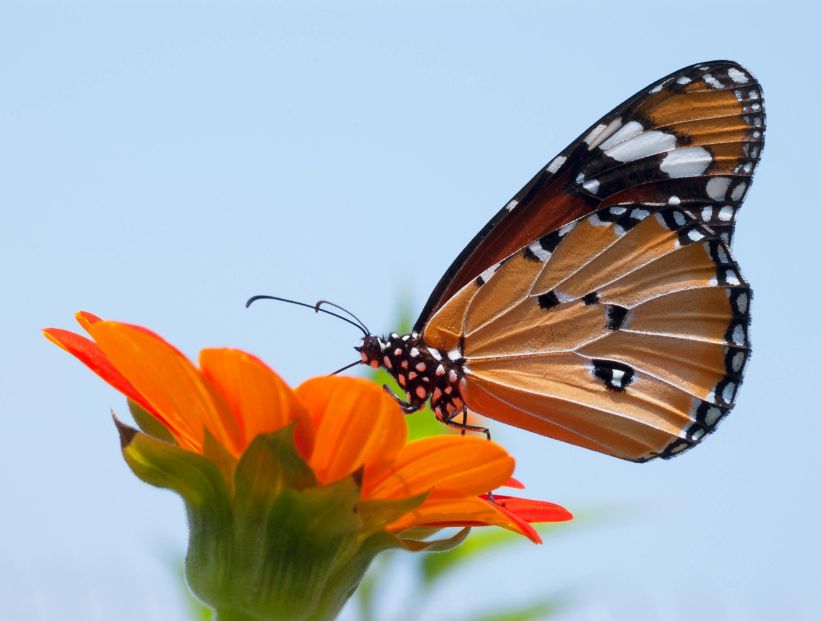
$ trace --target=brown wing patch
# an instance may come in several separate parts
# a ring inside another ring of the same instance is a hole
[[[425,342],[442,349],[463,346],[465,381],[461,396],[472,410],[510,424],[627,459],[640,460],[675,454],[699,442],[731,407],[746,363],[749,290],[744,284],[726,246],[679,208],[667,207],[653,214],[645,205],[622,205],[605,209],[539,239],[458,292],[433,318],[422,334]]]
[[[711,288],[688,289],[672,292],[662,296],[649,299],[630,309],[630,316],[623,326],[624,330],[661,335],[668,335],[692,338],[695,334],[703,340],[715,343],[724,343],[727,329],[727,317],[733,314],[732,306],[725,290],[715,287]]]
[[[527,361],[485,361],[472,365],[463,397],[471,409],[484,413],[497,420],[540,434],[626,459],[634,460],[663,452],[664,448],[680,437],[680,430],[693,422],[689,415],[693,399],[674,387],[660,384],[651,378],[640,376],[629,385],[630,392],[618,393],[588,381],[591,376],[591,363],[574,354],[535,357]],[[546,369],[550,369],[549,380],[545,381]]]

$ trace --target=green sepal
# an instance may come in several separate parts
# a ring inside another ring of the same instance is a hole
[[[414,552],[443,552],[451,550],[463,543],[472,529],[469,527],[464,527],[451,537],[443,539],[428,541],[399,536],[398,539],[403,549]]]
[[[295,448],[294,439],[294,423],[274,432],[258,435],[251,443],[241,457],[234,474],[235,494],[235,510],[239,513],[250,515],[265,515],[271,504],[285,488],[300,490],[316,486],[317,482],[312,470]]]
[[[127,399],[129,410],[134,420],[140,429],[147,434],[156,438],[173,444],[177,444],[176,440],[168,429],[152,414],[146,410],[135,401]]]
[[[122,453],[127,463],[136,476],[148,484],[175,491],[182,497],[191,512],[201,510],[211,514],[219,514],[226,515],[230,513],[229,496],[224,478],[212,461],[201,455],[184,449],[141,432],[123,423],[114,416],[114,420],[120,435]]]
[[[414,496],[397,500],[389,499],[383,499],[363,501],[359,506],[359,510],[366,532],[374,532],[383,528],[421,505],[428,496],[428,492]]]
[[[204,429],[203,448],[203,455],[212,461],[222,474],[228,488],[229,496],[233,496],[234,492],[233,486],[234,482],[234,474],[237,463],[237,461],[219,441],[212,435],[208,429]]]
[[[360,551],[362,522],[357,512],[361,489],[351,476],[332,485],[297,490],[285,487],[270,504],[267,515],[259,515],[260,505],[253,505],[250,513],[241,512],[237,505],[231,533],[206,532],[192,533],[186,565],[189,586],[197,596],[215,609],[219,618],[244,617],[269,621],[323,621],[333,619],[347,599],[339,600],[339,594],[353,592],[359,581],[349,567]]]

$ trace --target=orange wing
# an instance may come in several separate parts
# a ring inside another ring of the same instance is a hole
[[[749,353],[748,333],[750,289],[743,280],[725,242],[677,206],[658,210],[642,203],[610,206],[542,237],[464,286],[431,318],[422,334],[427,345],[447,351],[460,346],[465,359],[462,395],[469,408],[491,418],[570,443],[633,461],[672,456],[700,442],[731,408]]]

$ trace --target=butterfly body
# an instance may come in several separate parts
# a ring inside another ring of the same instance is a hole
[[[746,69],[731,61],[711,61],[684,68],[649,85],[596,122],[548,164],[498,212],[458,256],[432,292],[411,333],[381,339],[369,334],[358,348],[364,363],[387,368],[407,393],[406,412],[420,408],[429,398],[437,418],[452,425],[466,409],[547,436],[635,462],[671,457],[700,443],[732,408],[750,352],[748,333],[751,291],[741,274],[730,247],[736,214],[748,189],[762,150],[765,120],[761,87]]]
[[[464,384],[464,360],[458,347],[445,351],[427,346],[417,332],[404,335],[392,334],[384,340],[373,335],[365,337],[358,348],[363,362],[375,368],[383,367],[392,375],[405,392],[408,401],[401,403],[407,413],[419,410],[430,398],[432,410],[439,420],[448,423],[465,408],[460,389]]]

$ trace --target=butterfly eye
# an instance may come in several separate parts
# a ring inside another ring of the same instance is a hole
[[[379,338],[373,335],[368,335],[362,339],[361,344],[354,349],[359,351],[363,362],[367,364],[381,359],[383,350],[383,346]]]

